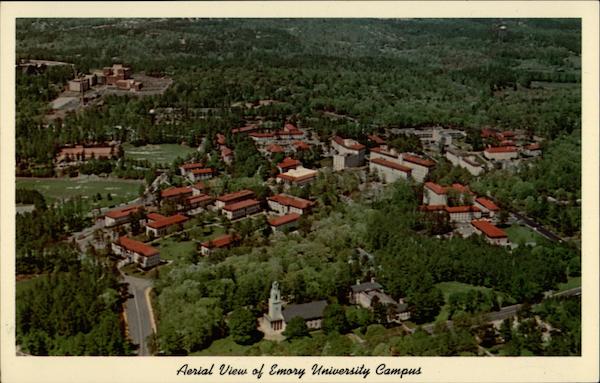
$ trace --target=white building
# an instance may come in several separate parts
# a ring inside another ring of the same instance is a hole
[[[408,309],[408,305],[401,300],[397,302],[383,291],[383,287],[373,279],[369,282],[361,283],[357,279],[357,283],[351,287],[350,298],[350,303],[372,310],[373,308],[373,302],[376,298],[380,303],[386,305],[391,305],[395,314],[388,316],[388,321],[398,321],[410,319],[410,312]]]
[[[291,213],[295,213],[301,215],[306,213],[310,210],[314,203],[308,200],[282,193],[267,198],[267,202],[270,209],[276,212],[281,215],[283,215]]]
[[[500,209],[499,208],[494,202],[484,197],[480,197],[475,199],[474,204],[476,206],[486,215],[492,218],[498,213]]]
[[[447,193],[446,188],[442,186],[432,182],[427,182],[424,184],[423,195],[423,204],[428,205],[447,205]]]
[[[402,157],[404,162],[401,164],[412,169],[411,175],[414,180],[421,183],[425,180],[431,169],[435,166],[435,162],[425,159],[421,158],[417,156],[405,153]]]
[[[382,181],[386,183],[392,183],[400,179],[407,180],[411,175],[412,169],[406,166],[381,158],[371,158],[369,164],[369,168],[370,172],[378,174]]]
[[[484,236],[489,243],[496,245],[505,246],[509,244],[508,237],[505,232],[488,221],[484,220],[473,220],[471,223],[474,228],[476,233],[484,235]]]
[[[148,223],[146,226],[146,234],[148,235],[152,234],[155,238],[160,237],[166,234],[172,227],[176,227],[180,230],[182,226],[188,219],[187,217],[181,214],[177,214],[172,216],[167,217],[163,217]]]
[[[504,160],[510,160],[518,158],[518,152],[516,148],[512,146],[506,146],[502,147],[489,147],[484,150],[484,157],[488,159],[497,161]]]
[[[334,136],[331,142],[332,147],[336,152],[333,157],[333,166],[334,170],[342,170],[347,168],[364,166],[364,159],[366,150],[365,146],[352,139],[344,139],[338,136]]]
[[[105,227],[110,227],[119,225],[129,223],[133,214],[142,210],[142,205],[134,205],[112,210],[105,213],[105,218],[104,223]]]
[[[115,254],[125,257],[130,262],[134,262],[143,268],[149,268],[159,264],[160,262],[160,254],[158,250],[141,242],[129,238],[125,236],[118,238],[118,240],[112,244],[112,249]]]
[[[255,213],[261,210],[259,201],[252,199],[249,199],[227,205],[222,208],[223,213],[228,219],[232,220],[244,217],[251,214]]]
[[[315,170],[309,169],[302,167],[297,168],[277,175],[277,182],[283,183],[289,186],[293,185],[298,186],[303,186],[312,182],[315,180],[318,172]]]
[[[298,227],[299,220],[302,215],[295,213],[290,213],[285,215],[272,217],[267,220],[273,232],[281,231],[286,230],[290,230]]]

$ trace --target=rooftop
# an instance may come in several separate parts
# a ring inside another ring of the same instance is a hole
[[[127,216],[136,212],[140,210],[143,207],[140,205],[131,205],[133,206],[129,206],[117,209],[112,210],[105,213],[105,216],[115,219],[121,218]]]
[[[492,201],[484,197],[478,197],[480,198],[476,198],[475,201],[487,209],[492,211],[496,211],[499,210],[499,207]]]
[[[255,195],[253,191],[247,189],[243,189],[243,190],[238,191],[227,194],[217,197],[217,200],[223,202],[227,203],[228,202],[238,200],[240,199],[253,198]]]
[[[301,167],[297,168],[289,171],[276,176],[279,178],[293,182],[297,182],[316,177],[318,171]]]
[[[212,240],[206,241],[201,244],[202,247],[209,248],[209,249],[216,248],[220,248],[225,247],[233,243],[238,239],[235,235],[225,234],[215,238]]]
[[[323,300],[300,304],[293,304],[289,305],[284,308],[282,313],[285,321],[288,322],[293,318],[298,316],[306,320],[322,318],[324,310],[327,305],[327,301]]]
[[[502,147],[490,147],[485,149],[485,152],[490,153],[508,153],[517,152],[517,151],[516,147],[512,146],[506,146]]]
[[[290,168],[292,167],[296,167],[301,165],[301,163],[299,160],[293,159],[289,157],[286,157],[283,161],[277,164],[277,167],[284,169]]]
[[[117,244],[128,250],[139,254],[143,256],[150,257],[154,255],[159,254],[158,250],[154,248],[139,241],[134,240],[125,236],[118,238]]]
[[[397,154],[393,153],[390,151],[388,151],[381,147],[371,148],[371,152],[373,152],[390,157],[396,158],[400,157]]]
[[[192,170],[192,174],[196,175],[197,174],[211,174],[213,173],[213,169],[211,168],[197,168],[199,169],[194,169]]]
[[[292,144],[297,148],[295,149],[302,150],[306,150],[310,149],[310,145],[302,141],[296,141]]]
[[[445,188],[438,184],[433,182],[426,182],[424,185],[424,187],[429,189],[433,191],[434,193],[439,194],[446,194],[446,188]]]
[[[171,216],[148,223],[147,226],[151,228],[158,229],[164,228],[172,225],[179,224],[180,224],[187,221],[188,219],[187,217],[181,214],[177,214]]]
[[[281,193],[283,194],[278,194],[267,198],[267,199],[273,201],[285,206],[291,206],[300,209],[305,209],[312,206],[314,203],[308,200],[293,196]]]
[[[451,207],[446,205],[445,209],[449,214],[456,213],[460,213],[477,212],[481,210],[475,206],[470,205],[467,205],[463,206],[455,206]]]
[[[490,238],[506,238],[507,234],[501,229],[497,227],[488,221],[484,220],[473,220],[471,223],[472,225],[483,233]]]
[[[373,163],[390,168],[401,171],[407,173],[411,173],[412,169],[408,167],[399,164],[395,162],[390,161],[380,158],[377,158],[369,160]]]
[[[146,215],[146,218],[149,220],[155,221],[163,219],[167,218],[166,217],[158,213],[150,213]]]
[[[191,196],[186,198],[186,202],[190,204],[198,203],[202,202],[211,201],[214,199],[210,196],[205,194],[199,194],[201,195]]]
[[[254,199],[247,199],[242,201],[230,204],[225,206],[223,209],[229,211],[235,211],[243,209],[252,206],[258,205],[261,203],[260,202]]]
[[[359,151],[365,148],[365,146],[352,139],[344,139],[336,135],[336,136],[333,137],[333,141],[337,143],[339,145],[344,147],[348,149],[355,150]]]
[[[285,152],[284,148],[279,145],[275,144],[272,144],[268,146],[266,150],[272,153],[283,153]]]
[[[356,285],[352,285],[351,288],[352,292],[358,292],[374,290],[381,290],[383,286],[376,282],[365,282]]]
[[[296,221],[300,218],[300,215],[296,213],[292,213],[278,217],[273,217],[268,219],[268,221],[269,225],[277,227],[283,225]]]
[[[424,167],[432,167],[436,164],[433,161],[421,158],[420,157],[408,154],[403,154],[403,157],[404,161],[410,162]]]
[[[180,166],[185,170],[191,170],[204,167],[202,163],[187,163]]]
[[[378,145],[380,145],[385,144],[385,140],[377,135],[375,134],[371,135],[368,135],[368,139]]]
[[[172,187],[161,191],[161,197],[166,198],[178,196],[186,194],[191,193],[193,192],[191,188],[189,187]]]

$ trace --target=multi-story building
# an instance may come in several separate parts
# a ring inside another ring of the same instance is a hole
[[[307,213],[312,207],[314,203],[308,200],[282,193],[267,198],[267,202],[270,209],[276,212],[281,215],[292,213],[296,213],[301,215]]]
[[[301,215],[296,213],[291,213],[281,216],[275,216],[268,219],[268,222],[273,232],[288,230],[292,229],[297,227]]]
[[[435,166],[435,162],[425,159],[419,157],[415,155],[405,153],[402,155],[403,161],[402,165],[403,165],[412,169],[411,176],[417,182],[421,183],[425,180],[431,169]]]
[[[205,167],[202,163],[187,163],[185,164],[184,164],[179,167],[180,173],[180,175],[185,176],[187,176],[189,172],[190,172],[195,169],[200,169]]]
[[[296,169],[302,165],[300,161],[289,157],[285,157],[284,160],[277,164],[277,167],[280,173],[284,173],[290,170]]]
[[[492,244],[497,245],[505,246],[509,244],[508,237],[506,233],[501,229],[497,227],[490,222],[486,220],[473,220],[471,223],[474,228],[476,233],[484,235],[487,241]]]
[[[216,208],[220,210],[227,205],[239,202],[245,200],[255,198],[255,194],[252,190],[245,189],[231,193],[230,193],[217,197],[215,204]]]
[[[412,171],[412,169],[406,166],[400,164],[396,162],[389,161],[382,158],[371,158],[369,165],[369,170],[374,173],[378,174],[381,178],[383,182],[390,183],[394,182],[400,179],[406,180],[410,178]]]
[[[115,254],[123,256],[130,262],[134,262],[143,268],[149,268],[158,265],[160,262],[160,253],[157,249],[138,241],[132,239],[122,235],[117,241],[112,244],[112,249]]]
[[[499,211],[500,210],[498,206],[492,201],[484,197],[480,197],[475,199],[474,204],[476,206],[481,210],[483,214],[491,218],[493,218]]]
[[[111,227],[129,223],[134,213],[140,212],[142,209],[142,205],[134,205],[112,210],[105,213],[105,219],[104,223],[105,227]]]
[[[315,180],[318,172],[315,170],[309,169],[302,167],[297,168],[277,175],[277,181],[285,184],[289,186],[293,185],[298,186],[303,186],[312,182]]]
[[[447,200],[447,193],[446,188],[433,182],[425,182],[423,190],[423,203],[426,205],[447,205],[448,201]]]
[[[236,235],[232,234],[225,234],[208,241],[203,242],[201,245],[201,254],[204,256],[208,256],[212,254],[215,250],[222,249],[226,249],[231,247],[238,243],[239,239]]]
[[[158,218],[147,223],[146,228],[146,235],[152,235],[155,237],[160,237],[167,234],[168,230],[172,229],[174,227],[181,229],[183,224],[189,219],[181,214],[177,214],[167,217],[160,217],[154,216],[154,218]]]
[[[489,147],[484,150],[484,157],[488,159],[497,161],[504,160],[509,160],[518,158],[518,152],[515,146],[506,146],[504,147]]]
[[[255,213],[261,210],[260,206],[260,202],[254,199],[247,199],[242,201],[226,205],[222,209],[223,213],[228,219],[232,220],[244,217],[251,214]]]
[[[191,170],[188,174],[188,179],[192,182],[197,182],[199,181],[211,179],[213,177],[214,171],[212,168],[199,168]]]
[[[347,168],[364,166],[365,146],[352,139],[344,139],[338,136],[333,136],[331,143],[332,147],[336,152],[333,157],[333,166],[334,170],[342,170]]]

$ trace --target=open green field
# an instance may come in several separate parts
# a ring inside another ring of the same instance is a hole
[[[459,282],[442,282],[435,285],[442,291],[444,297],[445,303],[440,312],[436,318],[436,321],[444,321],[448,320],[448,305],[449,296],[454,293],[463,292],[474,289],[479,290],[485,292],[491,289],[481,286],[476,286]]]
[[[526,243],[531,242],[539,243],[545,240],[545,238],[528,227],[517,224],[513,224],[508,228],[504,229],[508,236],[510,241],[517,244],[522,242]]]
[[[191,153],[195,152],[195,149],[190,147],[176,144],[147,145],[136,147],[128,143],[123,145],[125,156],[125,158],[136,160],[147,160],[154,164],[170,164],[178,157],[183,157]]]
[[[104,179],[95,177],[61,178],[17,178],[16,183],[17,188],[33,189],[39,191],[46,199],[48,203],[79,196],[93,204],[94,207],[104,207],[111,206],[130,201],[138,196],[140,185],[143,185],[143,181],[138,180]],[[93,197],[99,193],[103,199],[93,203]],[[107,199],[107,193],[110,193],[112,200]]]
[[[563,291],[571,289],[576,287],[580,287],[581,285],[581,277],[568,277],[568,281],[566,283],[562,283],[558,285],[558,291]]]
[[[158,248],[160,252],[161,259],[172,260],[176,260],[184,258],[190,256],[196,252],[196,243],[192,241],[188,241],[178,242],[172,238],[169,238],[158,241],[158,245],[159,244]]]

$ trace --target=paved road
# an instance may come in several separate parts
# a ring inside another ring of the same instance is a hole
[[[516,212],[511,213],[518,219],[524,222],[528,226],[545,237],[552,241],[557,242],[563,242],[562,238],[551,232],[538,223],[525,216],[521,214]]]
[[[515,316],[519,310],[523,306],[521,304],[514,305],[503,307],[498,311],[493,312],[486,314],[486,318],[488,322],[503,320]],[[550,294],[548,298],[555,297],[565,297],[572,296],[581,295],[581,287],[577,287],[557,293]],[[434,324],[427,324],[422,327],[426,332],[433,333]],[[446,324],[448,328],[451,328],[453,325],[452,321],[447,321]],[[414,332],[414,328],[413,330],[410,332]]]
[[[150,355],[146,342],[147,337],[153,333],[150,307],[146,297],[145,291],[152,286],[152,282],[145,279],[128,276],[124,276],[124,281],[129,284],[129,292],[134,297],[130,297],[125,304],[125,308],[127,317],[127,324],[129,332],[129,336],[135,344],[139,345],[138,352],[138,356],[143,356]]]

